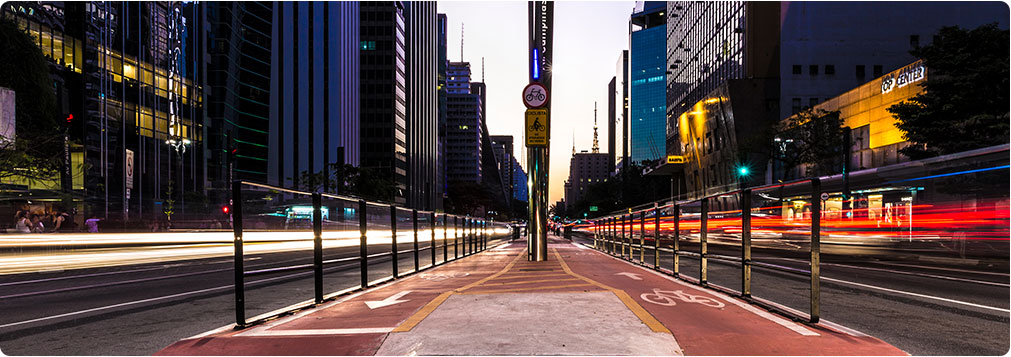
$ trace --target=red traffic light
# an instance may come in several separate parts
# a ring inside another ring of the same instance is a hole
[[[66,117],[66,122],[69,123],[71,123],[73,119],[73,114],[69,114],[67,118]]]
[[[227,206],[222,206],[221,211],[222,209],[222,213],[227,214],[230,212],[230,207],[226,205]]]

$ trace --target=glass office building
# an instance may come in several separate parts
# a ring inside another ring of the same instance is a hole
[[[664,156],[666,151],[666,76],[665,72],[666,60],[666,35],[665,16],[666,6],[664,2],[639,2],[631,18],[630,30],[629,73],[629,105],[628,116],[630,131],[630,161],[641,162],[647,160],[657,160]]]

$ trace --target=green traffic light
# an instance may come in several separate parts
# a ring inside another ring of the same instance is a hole
[[[745,176],[749,174],[749,169],[746,167],[740,167],[738,170],[739,176]]]

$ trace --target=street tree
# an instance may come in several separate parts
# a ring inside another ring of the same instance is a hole
[[[837,173],[841,170],[845,142],[843,123],[839,111],[827,111],[807,108],[797,114],[780,122],[774,127],[775,137],[784,142],[791,142],[787,150],[779,155],[785,172],[791,172],[795,168],[801,165],[808,165],[807,175],[825,175]]]
[[[56,178],[62,165],[63,137],[52,133],[62,132],[49,65],[33,38],[9,19],[4,18],[0,20],[0,87],[11,89],[15,92],[16,132],[14,141],[0,139],[0,180],[6,181],[13,178],[22,179],[30,183],[42,180],[52,180]]]
[[[330,163],[327,169],[318,172],[302,171],[297,178],[293,178],[299,188],[310,192],[331,192],[375,201],[392,202],[397,192],[396,183],[390,178],[373,169],[358,167],[348,164]]]
[[[997,24],[987,24],[972,30],[955,27],[942,27],[931,44],[909,51],[914,57],[921,58],[928,70],[928,80],[922,83],[925,92],[886,109],[898,119],[896,126],[903,132],[904,138],[913,144],[900,152],[913,160],[1008,143],[1009,127],[1009,31],[998,29]]]

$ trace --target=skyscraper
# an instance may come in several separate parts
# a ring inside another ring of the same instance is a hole
[[[448,65],[447,50],[447,18],[445,14],[437,14],[438,60],[437,66],[438,70],[438,133],[437,138],[438,142],[437,151],[437,184],[439,196],[436,201],[436,209],[444,209],[447,189],[446,172],[446,166],[447,114],[448,109],[447,104],[447,69]]]
[[[205,74],[205,90],[208,94],[206,106],[207,117],[205,122],[208,195],[211,202],[227,202],[231,189],[230,180],[239,179],[260,182],[268,182],[268,171],[264,164],[269,156],[270,111],[273,11],[274,3],[261,1],[241,2],[213,2],[198,2],[204,22],[208,25],[203,33],[206,53],[201,68]]]
[[[513,165],[514,157],[513,136],[509,135],[492,135],[490,138],[494,152],[495,159],[498,165],[499,174],[503,186],[506,191],[507,197],[514,197],[514,169]]]
[[[628,124],[630,128],[629,144],[631,161],[657,160],[666,155],[666,41],[666,3],[659,1],[637,2],[630,20],[629,83],[628,87],[629,93]]]
[[[359,163],[358,139],[359,87],[359,4],[354,2],[275,2],[270,98],[269,149],[266,164],[268,182],[287,187],[299,187],[298,177],[302,173],[329,172],[328,163],[339,163],[355,165]]]
[[[617,119],[615,109],[616,111],[616,97],[614,94],[616,91],[616,81],[617,77],[612,77],[608,84],[607,109],[608,142],[608,170],[613,173],[615,168],[616,159],[616,121]]]
[[[619,122],[621,126],[621,170],[627,170],[630,162],[629,139],[629,117],[628,112],[629,106],[629,55],[628,50],[622,50],[616,62],[615,89],[611,94],[616,107],[614,109],[613,114],[616,122]]]
[[[448,104],[447,117],[447,145],[446,149],[447,169],[447,179],[451,186],[453,181],[468,181],[478,183],[482,182],[482,169],[481,165],[482,147],[482,106],[480,93],[472,93],[470,79],[471,71],[469,62],[450,62],[447,71],[447,100]]]
[[[404,3],[400,1],[388,2],[360,2],[360,41],[360,134],[361,166],[378,170],[380,174],[393,179],[399,192],[392,200],[399,205],[405,205],[407,201],[408,178],[407,115],[407,73],[405,13]]]
[[[407,206],[418,209],[432,210],[441,205],[437,202],[443,198],[437,181],[438,131],[438,48],[438,28],[435,2],[414,1],[405,3],[406,39],[406,90],[407,108],[406,113],[408,161],[407,178]]]

